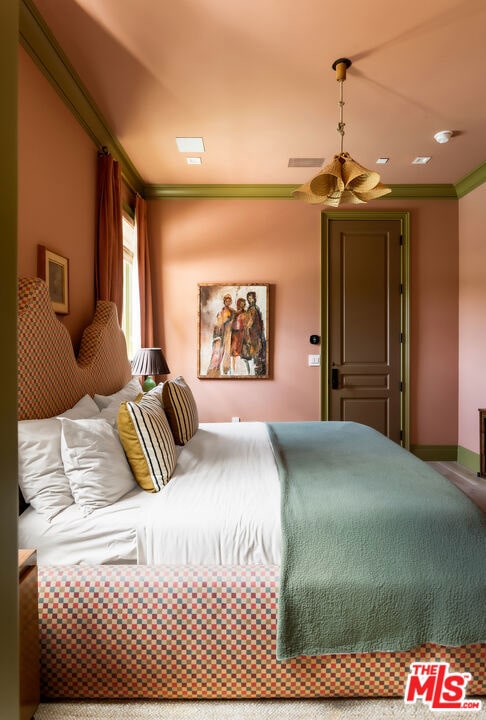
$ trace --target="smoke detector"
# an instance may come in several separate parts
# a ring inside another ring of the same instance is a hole
[[[446,143],[450,140],[453,135],[453,131],[449,130],[441,130],[443,131],[438,131],[434,136],[435,141],[440,144]]]

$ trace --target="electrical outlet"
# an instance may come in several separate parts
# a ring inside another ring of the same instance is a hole
[[[235,423],[241,422],[240,421],[240,417],[234,416],[232,418],[232,422]]]
[[[308,355],[308,365],[311,366],[320,366],[320,355],[318,355],[312,354]]]

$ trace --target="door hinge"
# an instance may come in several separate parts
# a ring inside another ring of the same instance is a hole
[[[399,386],[400,392],[403,392],[403,383],[401,380]]]
[[[404,335],[402,331],[400,334],[400,343],[402,344],[404,341]]]
[[[403,246],[403,235],[400,235],[400,246]]]
[[[400,433],[400,441],[403,441],[403,431],[401,428]]]
[[[404,288],[403,283],[400,283],[400,294],[403,294]]]

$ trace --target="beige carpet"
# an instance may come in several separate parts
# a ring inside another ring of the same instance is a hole
[[[480,713],[434,712],[420,702],[413,705],[405,705],[403,700],[373,699],[325,699],[321,700],[209,701],[166,701],[82,702],[48,703],[41,704],[35,715],[35,720],[342,720],[433,720],[439,716],[444,720],[462,720],[466,717],[474,719],[483,717],[484,708]]]

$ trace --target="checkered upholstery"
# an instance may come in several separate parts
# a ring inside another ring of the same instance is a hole
[[[468,685],[468,696],[486,694],[486,645],[452,648],[426,645],[408,652],[309,657],[277,662],[275,655],[279,568],[274,566],[214,567],[99,566],[95,567],[39,567],[41,660],[41,692],[45,699],[74,698],[149,698],[197,699],[276,697],[377,696],[403,696],[410,663],[416,661],[448,661],[455,672],[471,672],[473,678]]]
[[[18,419],[32,419],[52,416],[60,413],[71,407],[85,394],[110,394],[120,389],[132,377],[127,356],[125,338],[119,326],[115,304],[107,301],[98,301],[92,324],[85,329],[77,359],[74,353],[70,336],[66,328],[57,318],[52,308],[46,283],[38,278],[20,278],[18,282]]]

